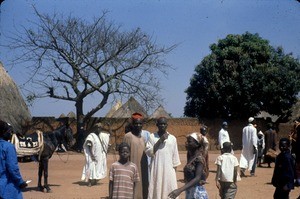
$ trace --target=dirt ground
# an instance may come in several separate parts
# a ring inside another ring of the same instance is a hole
[[[28,187],[24,190],[23,195],[25,199],[94,199],[105,198],[108,194],[108,177],[102,180],[96,185],[91,187],[87,187],[86,184],[80,181],[81,174],[84,163],[84,155],[79,153],[69,152],[69,154],[60,155],[54,154],[49,163],[49,182],[52,192],[50,193],[44,193],[37,191],[37,183],[38,163],[35,162],[19,163],[22,175],[25,180],[32,180]],[[238,191],[236,197],[238,199],[269,199],[273,198],[274,188],[270,183],[273,171],[274,165],[273,163],[271,168],[257,168],[256,177],[247,177],[238,182]],[[214,181],[216,169],[214,162],[219,152],[217,151],[210,151],[210,172],[207,185],[205,185],[210,199],[215,199],[220,198]],[[186,162],[186,152],[182,151],[180,154],[181,161],[182,163],[177,170],[178,187],[182,185],[180,181],[183,177],[183,167]],[[108,154],[108,167],[118,158],[117,154]],[[295,188],[290,195],[290,199],[296,199],[300,193],[300,188]],[[235,155],[239,160],[240,152],[236,150]],[[184,193],[182,193],[179,198],[185,198]]]

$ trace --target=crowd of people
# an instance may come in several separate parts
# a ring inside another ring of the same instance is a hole
[[[205,199],[209,197],[205,187],[209,173],[208,158],[208,150],[207,127],[202,124],[198,132],[189,133],[186,138],[187,161],[183,171],[185,184],[181,187],[177,187],[176,169],[181,163],[179,156],[177,141],[176,137],[167,131],[168,123],[167,118],[161,117],[156,120],[157,132],[151,133],[143,129],[143,116],[139,113],[134,113],[131,118],[131,122],[128,126],[122,142],[118,148],[119,160],[110,165],[108,173],[106,159],[109,143],[109,133],[103,131],[101,122],[97,124],[93,130],[87,137],[83,145],[83,151],[85,155],[85,162],[81,180],[87,182],[87,186],[92,186],[109,174],[109,198],[159,199],[176,198],[184,192],[187,199]],[[237,182],[245,177],[256,177],[255,168],[265,164],[271,167],[272,160],[267,153],[271,150],[276,151],[277,135],[273,125],[269,124],[266,132],[259,131],[255,119],[251,116],[242,131],[242,149],[239,161],[234,154],[233,147],[228,130],[228,122],[224,121],[221,126],[218,137],[220,149],[220,154],[215,161],[217,168],[215,179],[216,186],[222,199],[234,199],[238,189]],[[294,184],[300,183],[300,160],[300,135],[295,140],[297,148],[293,157],[290,149],[293,139],[281,138],[278,147],[280,151],[276,158],[272,181],[273,186],[276,187],[273,197],[280,199],[289,198],[289,193],[294,188]],[[28,185],[22,178],[18,166],[16,151],[13,145],[4,140],[4,135],[9,129],[6,122],[0,121],[0,135],[1,169],[0,198],[22,198],[21,190]],[[295,121],[295,134],[300,134],[300,119]],[[250,175],[245,174],[248,169]]]

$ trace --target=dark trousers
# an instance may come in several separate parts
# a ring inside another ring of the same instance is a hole
[[[276,188],[273,196],[274,198],[275,199],[289,199],[289,196],[290,190],[286,191],[281,188]]]
[[[257,165],[257,159],[258,153],[254,154],[255,156],[254,162],[250,172],[250,174],[254,175],[255,174],[255,170]]]

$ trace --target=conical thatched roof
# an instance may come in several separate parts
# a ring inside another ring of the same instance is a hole
[[[109,118],[113,116],[113,113],[121,107],[122,107],[122,102],[119,100],[118,99],[115,105],[114,105],[106,115],[107,116],[104,116]]]
[[[163,106],[160,105],[152,114],[150,117],[151,118],[157,118],[161,117],[172,118],[169,113],[167,113],[163,107]]]
[[[123,105],[114,112],[111,114],[110,118],[130,118],[133,113],[137,112],[141,113],[144,117],[148,117],[147,113],[143,107],[142,108],[141,104],[136,101],[135,98],[131,97],[130,98],[124,105]]]
[[[76,114],[72,111],[70,111],[67,115],[68,118],[76,118]]]
[[[21,127],[27,122],[31,120],[31,115],[27,106],[24,100],[21,95],[19,90],[15,83],[6,71],[4,67],[0,61],[0,119],[5,121],[9,123],[13,126],[14,131],[19,132],[21,132],[22,128]]]

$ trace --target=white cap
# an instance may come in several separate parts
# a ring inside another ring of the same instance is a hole
[[[250,123],[254,121],[254,118],[253,117],[249,117],[248,122]]]

